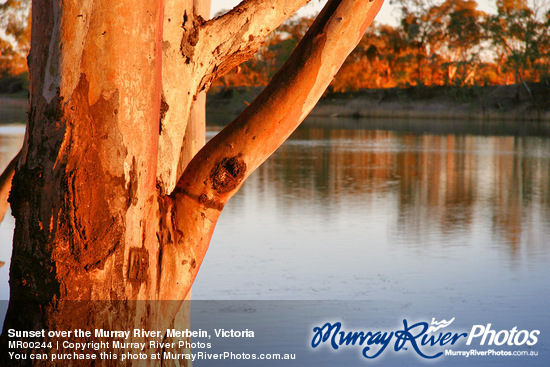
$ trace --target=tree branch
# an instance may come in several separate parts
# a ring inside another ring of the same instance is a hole
[[[159,141],[158,172],[157,176],[162,193],[171,193],[182,172],[181,149],[192,103],[200,92],[208,90],[212,82],[252,56],[265,40],[268,34],[305,4],[309,0],[274,0],[270,1],[246,0],[224,15],[209,21],[204,20],[199,9],[195,8],[194,14],[189,14],[184,11],[185,7],[180,4],[186,0],[179,0],[166,3],[163,36],[163,102],[161,110],[161,125]],[[186,80],[185,86],[180,80]]]
[[[276,75],[268,86],[246,110],[206,145],[193,160],[180,181],[178,188],[199,196],[205,194],[224,203],[236,192],[242,181],[278,148],[303,120],[315,105],[346,58],[356,45],[381,6],[383,0],[331,0],[325,7],[288,61]],[[239,182],[234,188],[228,189],[228,183],[219,183],[224,189],[216,188],[216,181],[213,177],[214,171],[219,168],[222,161],[233,157],[246,166]],[[195,181],[199,178],[210,177],[211,179],[197,187]]]
[[[383,0],[330,0],[289,59],[266,88],[247,109],[208,143],[193,159],[187,167],[171,197],[174,205],[170,220],[175,226],[175,241],[162,249],[172,255],[167,257],[172,264],[163,264],[163,268],[179,268],[179,274],[189,271],[189,276],[179,278],[189,279],[186,284],[178,283],[178,279],[162,279],[166,286],[161,287],[162,299],[182,299],[188,291],[206,252],[215,224],[224,205],[240,188],[244,180],[280,146],[304,119],[317,102],[346,58],[357,44],[381,7]],[[197,213],[193,217],[188,213]]]
[[[208,89],[211,83],[254,55],[269,34],[310,0],[283,0],[267,1],[245,0],[229,12],[206,23],[199,33],[199,40],[203,40],[202,52],[213,55],[213,61],[204,72],[204,76],[199,87]]]
[[[2,222],[6,212],[9,205],[8,199],[11,188],[11,185],[15,170],[17,164],[21,155],[21,149],[18,154],[11,161],[0,176],[0,223]]]

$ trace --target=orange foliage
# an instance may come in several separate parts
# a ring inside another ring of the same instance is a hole
[[[497,0],[496,5],[500,13],[500,20],[477,9],[477,3],[472,0],[443,0],[434,5],[408,0],[398,0],[402,13],[400,26],[376,25],[369,28],[357,47],[344,64],[332,82],[331,89],[336,92],[343,92],[369,88],[407,87],[416,85],[439,86],[463,86],[507,84],[523,81],[537,82],[549,76],[550,63],[550,11],[544,16],[537,16],[523,0]],[[301,18],[288,22],[275,32],[254,58],[241,66],[239,73],[231,73],[217,82],[217,86],[262,86],[266,84],[302,36],[312,18]],[[519,16],[524,24],[523,34],[516,34],[518,27],[516,20]],[[519,37],[527,34],[533,42],[521,44]],[[514,48],[506,47],[508,41]]]
[[[31,27],[30,0],[10,0],[3,2],[0,6],[0,75],[6,75],[17,76],[27,72],[27,64],[26,59],[30,46],[30,31]]]

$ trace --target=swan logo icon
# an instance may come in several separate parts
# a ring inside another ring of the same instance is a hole
[[[427,332],[428,333],[435,332],[440,329],[444,328],[450,325],[455,319],[454,317],[448,321],[446,320],[436,321],[435,318],[432,318],[431,324],[428,329]]]

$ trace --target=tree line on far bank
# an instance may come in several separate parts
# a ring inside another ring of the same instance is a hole
[[[522,0],[496,0],[496,14],[488,14],[478,9],[477,1],[470,0],[444,0],[436,3],[419,0],[394,0],[401,13],[398,26],[375,24],[370,27],[331,84],[332,92],[345,92],[368,88],[389,88],[421,85],[426,86],[475,86],[535,82],[545,80],[550,74],[550,6],[545,8]],[[264,86],[286,59],[307,29],[313,18],[300,18],[291,20],[273,34],[256,55],[239,69],[221,79],[217,85],[224,87],[241,86]]]
[[[26,57],[30,48],[30,28],[31,19],[30,14],[31,0],[7,0],[0,5],[0,93],[15,93],[27,88],[28,82],[27,62]]]
[[[330,90],[334,92],[345,92],[368,88],[389,88],[421,85],[426,86],[476,86],[546,81],[550,74],[550,6],[536,0],[495,0],[496,13],[489,14],[480,10],[475,0],[447,0],[435,2],[419,0],[392,0],[400,11],[399,25],[374,24],[370,27],[331,84]],[[265,86],[285,61],[313,21],[313,17],[292,18],[270,35],[267,41],[251,59],[232,72],[217,81],[215,86],[227,88]],[[0,33],[0,92],[15,92],[25,88],[27,81],[26,56],[30,43],[30,0],[8,0],[0,6],[0,26],[4,34]]]

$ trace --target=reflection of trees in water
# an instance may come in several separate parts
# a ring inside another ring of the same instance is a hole
[[[549,139],[517,137],[508,137],[506,138],[491,138],[491,145],[494,151],[500,153],[495,155],[493,168],[494,188],[491,204],[493,224],[495,232],[503,237],[513,251],[518,251],[524,237],[527,244],[533,245],[530,226],[542,226],[542,228],[548,228],[550,188],[548,174],[550,170],[550,144]],[[547,221],[546,225],[540,221]]]
[[[398,232],[419,243],[431,243],[425,237],[434,234],[445,239],[445,243],[468,240],[467,234],[477,230],[476,223],[488,220],[492,234],[509,245],[512,254],[516,253],[522,242],[522,238],[542,221],[548,222],[550,190],[548,175],[550,171],[550,140],[546,138],[528,137],[489,137],[466,135],[418,135],[379,131],[313,128],[299,129],[288,143],[259,171],[258,185],[270,185],[266,190],[275,190],[285,206],[293,206],[303,200],[314,204],[320,210],[346,210],[346,205],[376,205],[375,198],[396,201],[396,224]],[[326,213],[337,217],[338,212]],[[466,237],[458,238],[462,234]]]
[[[473,149],[474,141],[464,136],[458,136],[450,135],[423,135],[419,136],[407,135],[400,138],[402,142],[402,149],[396,156],[394,168],[400,175],[397,195],[398,207],[398,230],[403,231],[410,237],[421,243],[430,243],[424,239],[436,229],[443,237],[455,237],[460,233],[470,231],[475,215],[475,204],[478,196],[477,189],[478,173],[475,167],[475,159]]]

